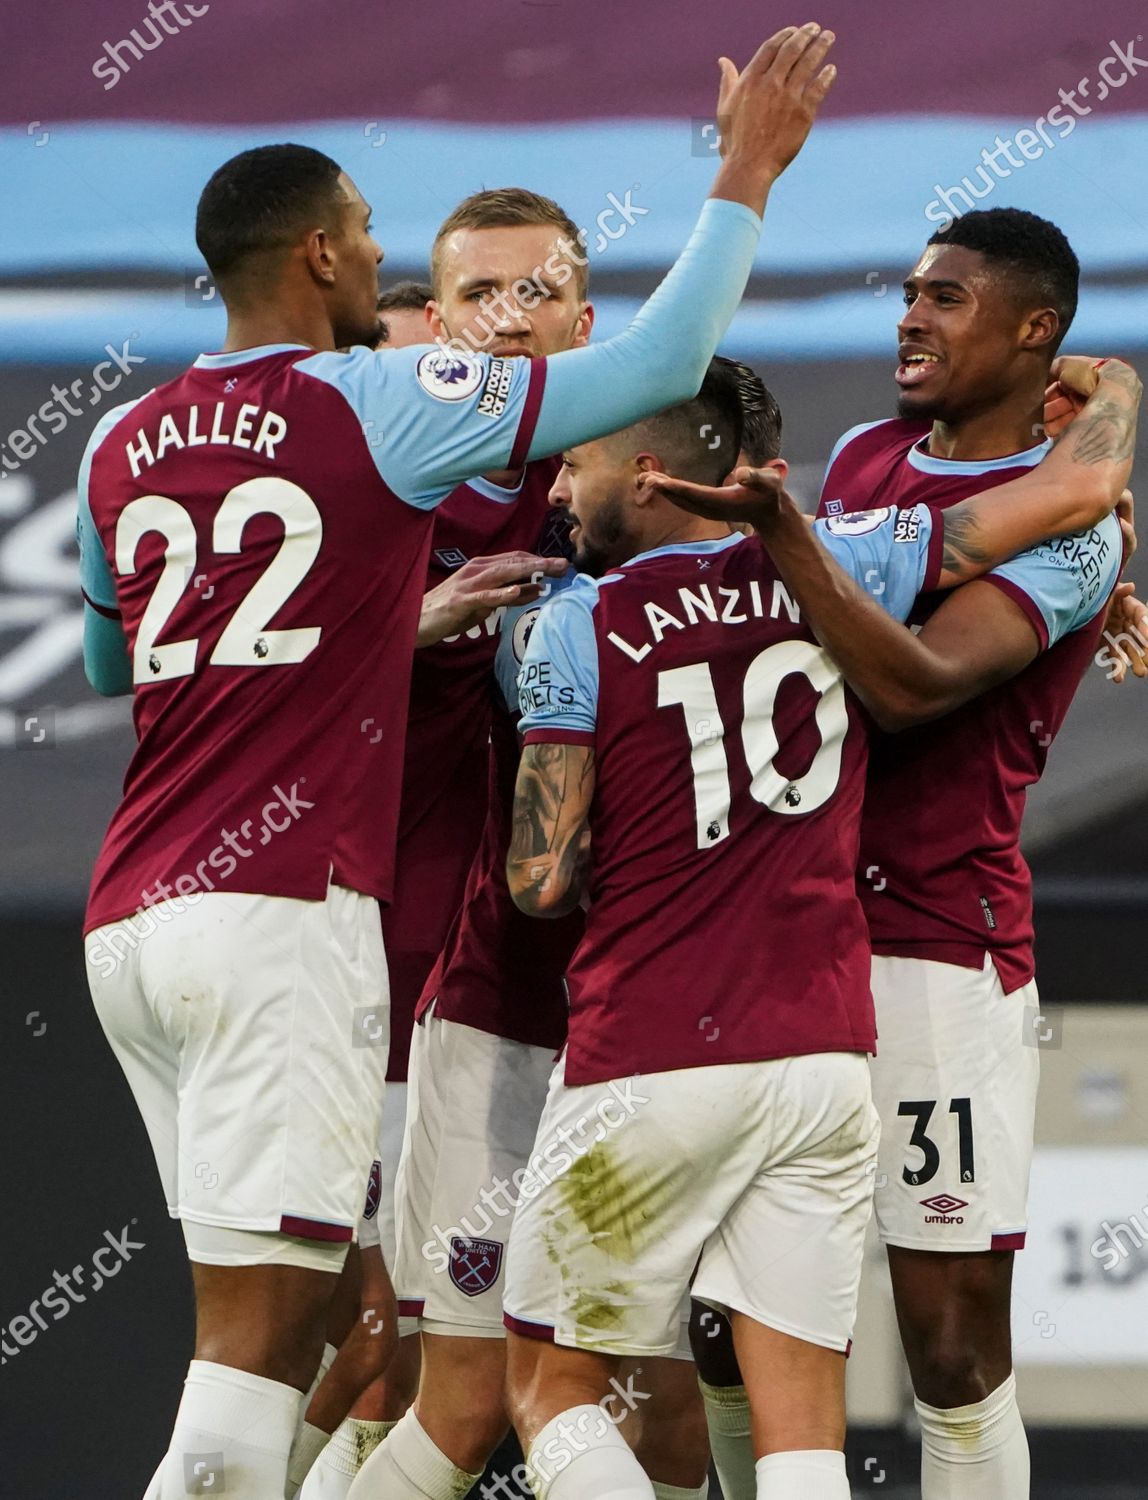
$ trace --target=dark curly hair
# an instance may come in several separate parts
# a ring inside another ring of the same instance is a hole
[[[970,211],[932,235],[928,245],[955,245],[975,251],[1004,269],[1014,284],[1017,302],[1054,308],[1059,318],[1059,331],[1050,352],[1055,352],[1074,318],[1078,302],[1079,262],[1064,233],[1053,223],[1028,211],[1009,207]]]

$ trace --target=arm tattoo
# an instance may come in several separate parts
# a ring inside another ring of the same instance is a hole
[[[975,516],[961,505],[945,512],[943,518],[943,552],[942,565],[944,570],[960,574],[966,573],[970,568],[979,569],[983,567],[989,556],[988,552],[974,540],[977,534],[978,528]]]
[[[511,842],[508,857],[508,876],[516,904],[534,914],[560,915],[578,905],[588,871],[590,850],[589,817],[595,774],[595,754],[590,747],[540,743],[524,747],[515,793]]]
[[[1134,449],[1141,385],[1135,371],[1112,360],[1105,381],[1109,388],[1107,392],[1094,394],[1081,411],[1056,440],[1069,439],[1069,456],[1073,462],[1088,465],[1126,460]]]
[[[1094,401],[1070,424],[1063,435],[1071,439],[1069,453],[1073,462],[1090,465],[1106,462],[1121,462],[1128,458],[1133,450],[1135,437],[1136,411],[1119,401],[1104,398]]]

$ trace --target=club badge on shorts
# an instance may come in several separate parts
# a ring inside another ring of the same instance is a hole
[[[381,1162],[377,1159],[372,1162],[369,1176],[365,1203],[362,1216],[366,1220],[372,1220],[377,1215],[381,1200]]]
[[[463,1294],[473,1298],[487,1291],[497,1283],[503,1256],[503,1243],[495,1241],[454,1236],[450,1243],[449,1275],[452,1282]]]

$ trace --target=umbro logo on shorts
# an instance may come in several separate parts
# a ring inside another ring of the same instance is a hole
[[[945,1193],[941,1193],[920,1201],[922,1205],[935,1211],[931,1214],[926,1214],[925,1223],[960,1224],[964,1222],[957,1212],[967,1206],[967,1201]]]
[[[497,1282],[503,1258],[503,1243],[495,1241],[454,1236],[450,1243],[449,1275],[452,1282],[461,1292],[470,1297],[477,1296],[490,1289]]]

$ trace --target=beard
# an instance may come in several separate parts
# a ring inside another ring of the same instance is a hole
[[[375,309],[368,314],[364,314],[362,318],[348,319],[346,323],[337,324],[334,330],[336,349],[343,350],[363,346],[375,350],[385,346],[385,326],[383,317]]]
[[[613,496],[603,502],[591,523],[583,523],[580,537],[575,546],[573,559],[575,568],[591,577],[599,578],[627,560],[640,549],[633,541],[624,505],[619,497]]]
[[[947,419],[943,398],[928,400],[915,399],[907,393],[900,393],[897,402],[897,417],[925,422]]]

